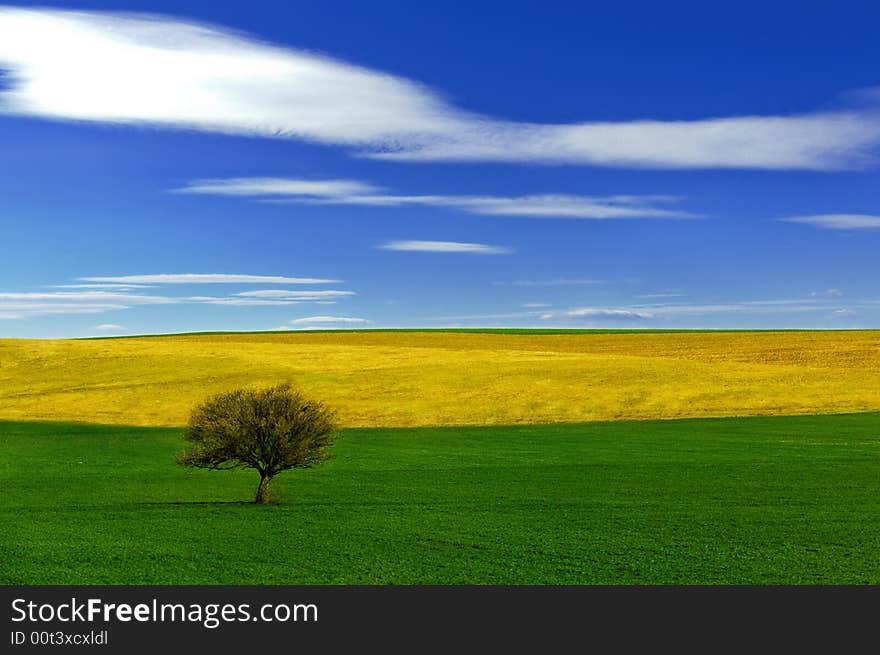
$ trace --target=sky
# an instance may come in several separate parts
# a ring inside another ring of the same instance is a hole
[[[0,337],[52,338],[196,331],[424,327],[665,328],[880,328],[880,48],[878,3],[532,2],[413,3],[393,2],[226,2],[86,2],[0,4]]]

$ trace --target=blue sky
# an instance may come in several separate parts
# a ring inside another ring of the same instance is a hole
[[[68,2],[61,7],[0,5],[0,337],[54,337],[209,330],[486,326],[661,328],[880,328],[880,161],[880,43],[875,34],[880,12],[875,3],[839,3],[823,8],[794,3],[493,3],[298,2],[282,3]]]

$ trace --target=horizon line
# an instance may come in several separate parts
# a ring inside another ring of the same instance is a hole
[[[32,340],[39,341],[98,340],[227,335],[329,333],[396,332],[450,332],[473,333],[532,333],[537,335],[544,334],[610,334],[671,333],[742,332],[746,333],[767,332],[871,332],[880,331],[880,327],[854,328],[677,328],[573,328],[547,327],[493,327],[387,327],[365,328],[321,328],[278,330],[200,330],[177,332],[142,333],[118,335],[99,335],[75,337],[0,337],[0,340]]]

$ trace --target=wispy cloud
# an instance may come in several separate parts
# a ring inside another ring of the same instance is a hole
[[[0,293],[0,302],[56,301],[61,302],[92,302],[136,304],[165,304],[179,302],[175,298],[142,294],[104,291],[59,291],[57,292],[18,292]]]
[[[378,193],[382,190],[367,183],[350,180],[313,180],[263,177],[261,178],[233,178],[198,180],[192,181],[185,187],[174,191],[180,193],[215,195],[268,197],[275,196],[289,196],[309,198],[339,198],[354,197]]]
[[[516,197],[451,197],[445,200],[454,206],[472,213],[488,215],[534,217],[550,217],[594,219],[649,218],[688,218],[696,215],[682,210],[657,207],[656,205],[678,201],[680,199],[663,196],[611,196],[603,197],[557,194],[545,194]]]
[[[543,314],[540,318],[543,320],[548,320],[560,318],[567,318],[582,319],[590,321],[615,320],[626,321],[650,319],[655,315],[649,312],[625,309],[607,308],[598,308],[591,307],[587,308],[582,308],[560,312],[554,312]]]
[[[308,290],[270,289],[241,292],[230,296],[173,296],[142,293],[137,288],[126,292],[124,284],[110,284],[110,288],[83,288],[75,290],[28,292],[0,292],[0,319],[22,319],[35,316],[58,315],[94,314],[128,309],[138,306],[181,304],[200,304],[250,307],[295,305],[308,302],[323,304],[354,295],[354,291],[342,290]],[[289,284],[292,278],[267,278],[263,276],[227,276],[235,279],[246,278],[251,282],[276,282],[283,279]],[[194,276],[169,276],[176,283],[190,280]],[[207,276],[211,282],[228,280],[215,280],[213,276]],[[153,276],[164,280],[166,276]],[[68,285],[88,287],[92,285]]]
[[[178,302],[178,300],[170,297],[118,292],[91,290],[77,291],[33,292],[0,292],[0,313],[4,318],[19,319],[37,316],[58,315],[94,314],[125,309],[139,305],[163,305]]]
[[[124,291],[154,288],[152,285],[130,284],[102,284],[96,283],[94,284],[76,284],[50,285],[50,288],[65,289],[96,289]]]
[[[198,180],[174,191],[187,193],[243,196],[295,203],[393,207],[416,206],[445,207],[480,215],[513,216],[540,218],[614,219],[631,218],[688,218],[696,215],[685,211],[661,206],[680,201],[678,197],[650,195],[587,196],[562,194],[547,194],[509,197],[461,195],[394,195],[385,193],[378,187],[352,180],[330,180],[322,181],[275,178],[230,178],[211,180]]]
[[[880,145],[880,114],[875,105],[795,115],[710,117],[701,120],[604,122],[565,124],[517,123],[471,113],[452,106],[437,93],[413,81],[302,50],[273,46],[240,34],[192,22],[141,15],[43,9],[0,8],[0,67],[8,70],[8,85],[0,93],[0,111],[54,119],[149,125],[276,138],[292,138],[348,147],[363,155],[403,161],[461,161],[540,162],[635,167],[799,169],[830,170],[866,164]]]
[[[235,296],[259,298],[269,298],[289,300],[316,301],[320,301],[329,298],[336,298],[356,295],[355,292],[346,290],[321,290],[295,291],[281,289],[277,290],[257,290],[237,293]]]
[[[365,324],[370,322],[367,319],[355,317],[325,316],[311,316],[292,320],[291,324],[295,325],[318,324]]]
[[[94,329],[101,331],[119,331],[126,330],[126,327],[116,324],[112,324],[107,323],[103,324],[96,325]]]
[[[252,298],[220,297],[193,297],[188,299],[189,301],[211,305],[253,307],[260,306],[283,306],[300,304],[299,301]]]
[[[562,319],[611,320],[615,319],[626,320],[667,319],[677,317],[694,317],[718,314],[781,314],[828,311],[829,307],[826,303],[805,299],[780,299],[775,300],[740,301],[725,303],[686,304],[678,303],[635,304],[617,307],[598,308],[594,307],[575,308],[563,311],[548,312],[541,315],[542,320]]]
[[[811,300],[799,299],[781,299],[777,300],[742,301],[725,303],[687,304],[659,304],[634,306],[637,310],[649,312],[656,316],[689,315],[701,315],[723,313],[772,313],[807,312],[822,309],[822,305]]]
[[[841,319],[852,318],[858,315],[858,314],[855,310],[844,308],[833,310],[830,314],[830,318]]]
[[[83,277],[78,279],[85,282],[135,284],[314,284],[337,283],[341,280],[310,278],[300,278],[277,276],[225,274],[167,274],[133,275],[106,277]]]
[[[880,229],[880,215],[850,214],[822,214],[818,215],[799,216],[781,219],[786,222],[805,224],[827,229],[844,230]]]
[[[842,296],[846,295],[840,289],[834,288],[829,288],[824,290],[811,292],[809,296],[813,297],[836,298],[844,297]]]
[[[490,255],[511,254],[514,250],[504,247],[485,244],[439,241],[404,240],[406,241],[392,241],[379,246],[380,249],[400,251],[444,253],[461,253],[483,255]]]
[[[23,319],[38,316],[61,315],[96,314],[118,310],[128,309],[129,305],[92,303],[35,302],[12,302],[0,301],[0,319]]]
[[[329,298],[341,298],[355,295],[354,291],[340,290],[320,290],[294,291],[282,289],[275,290],[260,290],[241,292],[229,297],[195,296],[187,298],[189,301],[216,305],[239,306],[273,306],[292,305],[310,302],[318,304],[327,304]]]

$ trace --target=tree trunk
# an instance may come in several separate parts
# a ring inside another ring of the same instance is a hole
[[[253,502],[257,504],[264,504],[268,502],[270,498],[268,489],[271,478],[265,475],[261,475],[260,482]]]

